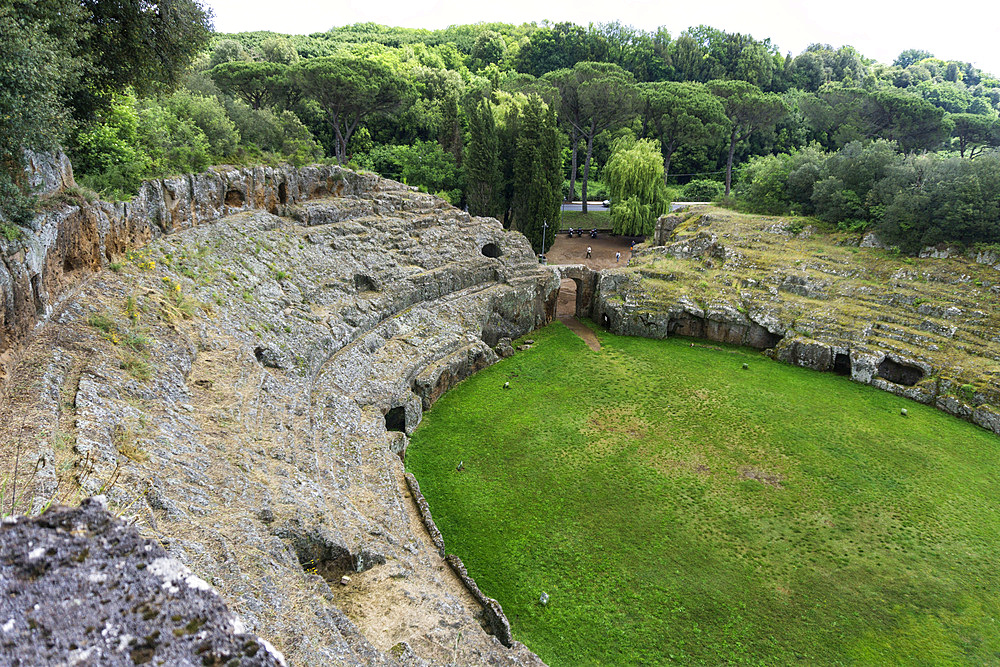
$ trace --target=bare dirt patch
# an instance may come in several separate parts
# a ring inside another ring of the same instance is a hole
[[[563,233],[557,237],[555,242],[546,254],[547,263],[551,265],[582,264],[596,270],[627,266],[631,255],[630,245],[633,237],[599,235],[598,239],[591,239],[586,233],[583,237],[570,239]],[[591,259],[586,257],[586,251],[588,246],[592,248]],[[617,252],[621,254],[619,261],[614,260]]]
[[[635,406],[614,406],[591,414],[581,431],[588,439],[587,451],[592,454],[599,455],[605,455],[621,449],[629,440],[645,441],[649,435],[649,427],[647,423],[637,412]]]
[[[751,479],[773,487],[779,489],[783,488],[782,482],[784,481],[784,477],[780,474],[767,472],[751,466],[741,466],[738,472],[738,478],[741,480]]]
[[[579,320],[575,317],[561,318],[558,319],[575,333],[595,352],[599,352],[601,348],[600,343],[593,331]]]

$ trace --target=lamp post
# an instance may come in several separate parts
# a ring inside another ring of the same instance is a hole
[[[545,261],[545,247],[546,233],[548,226],[547,221],[543,221],[543,237],[542,252],[539,256],[540,261]]]

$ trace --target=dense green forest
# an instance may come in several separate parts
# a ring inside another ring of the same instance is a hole
[[[0,154],[5,218],[23,225],[33,204],[17,183],[20,147],[66,146],[81,184],[108,197],[127,197],[148,177],[202,170],[212,163],[244,164],[333,160],[405,181],[524,232],[540,250],[542,222],[556,218],[562,198],[611,199],[615,228],[624,233],[646,233],[670,199],[713,199],[756,212],[807,214],[855,232],[875,229],[906,251],[937,242],[1000,243],[1000,119],[1000,81],[965,62],[940,59],[925,51],[905,50],[892,65],[873,62],[849,46],[812,45],[799,55],[784,54],[771,42],[700,25],[673,36],[664,29],[648,32],[617,23],[582,26],[569,23],[462,25],[434,31],[357,24],[306,36],[269,33],[211,34],[210,18],[195,0],[174,0],[137,4],[63,0],[16,0],[0,10],[0,50],[10,55],[0,68]]]

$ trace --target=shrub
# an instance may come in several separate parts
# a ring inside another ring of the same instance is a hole
[[[788,209],[786,192],[786,186],[791,165],[791,155],[776,155],[758,156],[751,159],[740,169],[736,191],[738,197],[750,211],[773,215],[785,213]]]
[[[190,118],[181,118],[169,109],[152,100],[145,100],[139,108],[139,140],[152,161],[151,172],[156,175],[163,175],[198,172],[203,171],[211,162],[211,145],[202,130]]]
[[[683,189],[683,195],[686,200],[691,201],[719,201],[723,196],[725,190],[723,184],[713,180],[703,179],[697,179],[689,182]]]
[[[179,90],[164,100],[164,105],[179,118],[191,120],[204,135],[213,156],[222,158],[233,154],[240,142],[240,135],[233,122],[228,116],[226,110],[216,97],[199,95],[186,90]]]

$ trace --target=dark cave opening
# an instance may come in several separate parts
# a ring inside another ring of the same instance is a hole
[[[834,358],[833,369],[834,373],[840,375],[849,376],[851,373],[851,365],[849,353],[837,353]]]
[[[917,367],[899,363],[887,357],[880,362],[877,371],[877,376],[894,383],[906,386],[913,386],[923,378],[924,374],[923,370]]]
[[[398,406],[389,410],[385,415],[385,427],[387,431],[405,432],[406,418],[406,410],[405,406]]]

